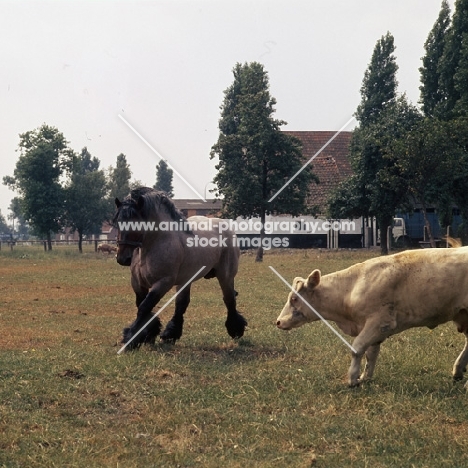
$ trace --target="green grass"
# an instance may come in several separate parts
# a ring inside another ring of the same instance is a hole
[[[28,247],[0,253],[0,466],[11,467],[314,467],[468,467],[468,428],[467,395],[462,383],[452,384],[451,367],[464,342],[451,323],[433,330],[413,329],[384,342],[373,381],[351,390],[346,387],[346,375],[350,362],[349,349],[321,322],[289,332],[278,331],[274,324],[289,292],[267,266],[272,265],[289,281],[318,267],[326,274],[377,254],[365,251],[322,252],[315,250],[266,254],[263,264],[255,263],[253,254],[243,254],[235,288],[239,291],[239,308],[250,322],[244,338],[234,343],[226,333],[224,307],[216,280],[195,282],[182,338],[175,346],[160,345],[143,347],[139,351],[117,355],[122,328],[135,319],[134,297],[129,284],[130,269],[118,266],[112,256],[94,254],[90,248],[82,255],[64,247],[49,253]],[[166,323],[173,307],[160,314]]]

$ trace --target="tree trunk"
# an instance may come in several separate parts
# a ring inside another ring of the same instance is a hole
[[[80,255],[82,252],[83,254],[82,247],[83,233],[79,230],[78,231],[78,237],[79,235],[78,243],[78,247]]]
[[[263,241],[265,234],[265,219],[266,217],[264,209],[261,214],[261,222],[260,241],[260,245],[257,251],[255,262],[262,262],[263,260],[263,255],[264,251],[263,246]]]
[[[51,233],[49,230],[47,233],[47,241],[48,251],[52,251],[52,244]]]

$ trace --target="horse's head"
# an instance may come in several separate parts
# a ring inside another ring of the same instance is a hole
[[[164,222],[177,221],[175,222],[187,221],[184,216],[175,206],[165,193],[148,187],[139,187],[131,191],[130,195],[125,198],[122,202],[116,198],[115,200],[117,211],[114,217],[113,224],[118,228],[117,251],[117,260],[120,265],[130,266],[134,251],[138,247],[142,247],[145,240],[147,241],[145,245],[147,249],[151,247],[150,239],[159,235],[158,226],[160,222]],[[187,227],[185,232],[191,232]],[[149,228],[151,232],[144,231]]]
[[[142,209],[142,205],[141,196],[137,201],[130,197],[126,197],[122,202],[116,197],[115,202],[117,209],[113,222],[118,229],[117,242],[117,250],[116,259],[119,264],[125,266],[130,266],[134,251],[137,247],[141,247],[144,235],[144,231],[139,223],[143,220],[141,213]]]

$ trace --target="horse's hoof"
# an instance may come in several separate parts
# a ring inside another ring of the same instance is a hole
[[[175,345],[175,344],[177,340],[176,338],[168,337],[163,337],[161,334],[160,341],[161,343],[171,345]]]
[[[174,344],[178,340],[181,338],[183,330],[183,319],[175,323],[171,320],[166,326],[165,330],[161,333],[160,337],[163,342]]]
[[[244,335],[245,327],[247,326],[247,322],[245,318],[240,314],[236,317],[230,317],[226,320],[225,325],[229,335],[234,339],[239,339]]]
[[[121,342],[121,344],[125,345],[125,347],[124,351],[133,351],[138,349],[141,345],[141,343],[134,341],[124,340],[124,338]]]
[[[362,381],[363,380],[359,379],[354,382],[349,382],[348,385],[349,388],[356,388],[360,387],[360,386],[362,382]]]

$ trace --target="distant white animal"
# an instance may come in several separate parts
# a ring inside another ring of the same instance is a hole
[[[106,252],[109,254],[117,251],[117,247],[110,244],[103,243],[105,244],[99,244],[97,248],[97,251],[100,252]]]

